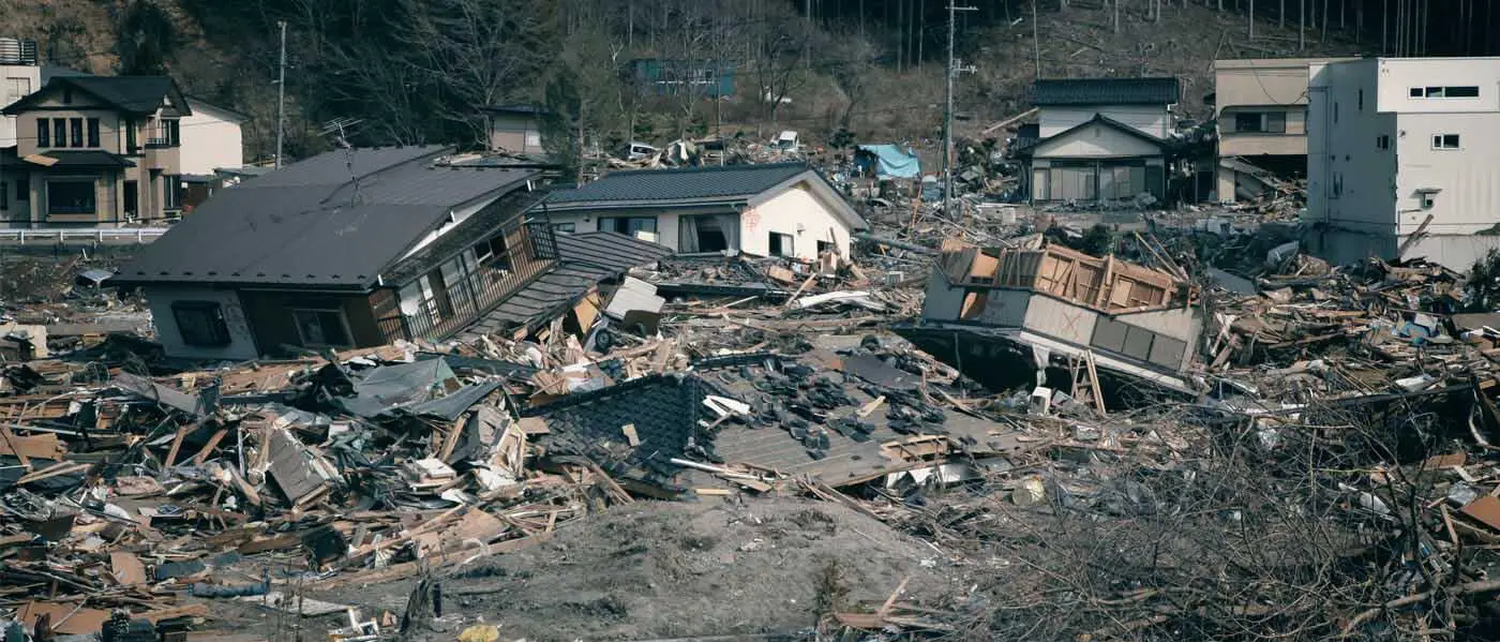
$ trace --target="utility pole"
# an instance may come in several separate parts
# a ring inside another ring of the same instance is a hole
[[[285,73],[286,67],[286,33],[287,23],[279,20],[280,38],[280,55],[278,81],[277,137],[276,141],[275,168],[280,170],[283,160],[284,124]]]
[[[1032,0],[1031,4],[1033,40],[1035,71],[1035,78],[1040,80],[1041,72],[1041,63],[1039,50],[1038,21],[1037,5],[1036,0]]]
[[[948,11],[948,55],[946,91],[946,100],[943,155],[944,192],[943,197],[943,216],[951,216],[953,138],[952,134],[954,79],[960,69],[955,66],[954,50],[956,11],[976,11],[977,7],[956,7],[953,0],[949,0]]]

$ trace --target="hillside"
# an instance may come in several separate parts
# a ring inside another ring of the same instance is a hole
[[[641,136],[661,143],[683,132],[764,134],[782,126],[821,142],[846,124],[857,138],[921,141],[939,136],[944,54],[942,12],[929,10],[917,64],[902,65],[889,29],[855,32],[827,21],[800,43],[783,36],[741,33],[744,30],[716,18],[696,18],[724,30],[712,42],[674,44],[670,27],[623,24],[607,3],[558,0],[551,14],[540,11],[531,49],[560,48],[556,54],[512,70],[518,80],[485,79],[497,89],[483,95],[508,102],[566,100],[588,112],[591,134],[606,142]],[[404,42],[419,47],[431,44],[399,31],[398,14],[385,18],[352,2],[353,9],[338,10],[292,0],[260,0],[226,5],[212,0],[0,0],[10,35],[38,39],[51,62],[96,73],[160,64],[190,94],[252,115],[246,130],[247,159],[263,159],[273,153],[275,127],[276,19],[287,19],[292,58],[288,81],[288,151],[293,156],[323,149],[318,124],[334,118],[364,118],[359,144],[469,138],[471,127],[429,127],[432,116],[460,118],[449,104],[392,99],[406,91],[424,97],[447,93],[430,83],[442,82],[416,65],[415,57],[402,58]],[[1299,52],[1296,28],[1277,29],[1274,20],[1258,20],[1255,39],[1247,37],[1247,16],[1198,5],[1165,7],[1159,21],[1149,17],[1150,4],[1121,9],[1118,34],[1111,24],[1113,11],[1101,3],[1075,1],[1041,10],[1034,28],[1029,11],[986,9],[988,19],[967,18],[959,29],[959,56],[976,72],[960,76],[956,84],[960,134],[1026,109],[1028,83],[1037,75],[1050,77],[1173,75],[1181,78],[1187,116],[1203,117],[1202,97],[1211,91],[1213,58],[1348,55],[1362,50],[1352,40],[1329,30],[1327,43],[1309,29],[1305,50]],[[741,61],[738,94],[715,110],[709,102],[626,100],[615,73],[597,73],[602,55],[621,63],[637,56],[708,55],[729,50],[741,57],[760,53],[759,62]],[[754,85],[785,71],[783,105],[774,110],[756,99]],[[779,20],[777,28],[796,27],[798,2],[769,10],[758,5],[756,20]],[[370,1],[411,12],[410,0]],[[573,77],[573,84],[552,91],[559,77]],[[803,53],[819,62],[797,65]],[[605,6],[598,14],[581,7]]]

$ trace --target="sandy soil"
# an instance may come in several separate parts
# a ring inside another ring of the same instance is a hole
[[[744,634],[789,634],[812,628],[826,586],[840,586],[840,604],[882,603],[906,576],[908,596],[930,596],[958,590],[959,572],[939,552],[874,520],[839,505],[791,498],[737,500],[717,498],[695,503],[641,502],[592,516],[562,531],[545,545],[475,563],[441,582],[446,612],[429,638],[451,640],[457,632],[480,619],[499,626],[502,640],[632,640]],[[410,582],[395,582],[318,597],[401,613],[410,588]]]

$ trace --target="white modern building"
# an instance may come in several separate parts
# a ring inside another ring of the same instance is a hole
[[[1466,270],[1490,248],[1500,247],[1500,58],[1376,58],[1313,64],[1309,67],[1308,149],[1309,161],[1308,217],[1316,230],[1309,242],[1314,252],[1341,264],[1373,256],[1393,259],[1405,244],[1404,258],[1425,257],[1456,270]]]

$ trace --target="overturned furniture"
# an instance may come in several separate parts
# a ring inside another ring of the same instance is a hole
[[[899,326],[896,331],[985,385],[1003,389],[1026,383],[1032,368],[1059,366],[1071,372],[1075,391],[1087,372],[1088,395],[1097,399],[1100,375],[1121,382],[1146,382],[1171,391],[1188,392],[1193,388],[1185,373],[1192,364],[1203,323],[1189,286],[1174,274],[1109,257],[1099,258],[1056,245],[1033,249],[983,249],[949,240],[945,243],[928,287],[920,321]]]

